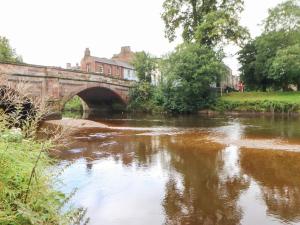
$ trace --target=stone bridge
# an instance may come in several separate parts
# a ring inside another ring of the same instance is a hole
[[[65,104],[73,97],[77,95],[84,101],[84,109],[97,110],[101,110],[102,107],[116,103],[127,105],[129,89],[135,82],[117,78],[105,76],[103,74],[95,73],[90,73],[74,70],[69,70],[57,67],[40,66],[36,65],[5,63],[0,63],[0,85],[8,87],[12,89],[17,88],[18,84],[23,83],[30,86],[30,88],[26,88],[26,94],[34,98],[46,101],[48,106],[53,115],[60,115]]]

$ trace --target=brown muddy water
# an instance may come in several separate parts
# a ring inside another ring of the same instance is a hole
[[[243,118],[225,117],[204,117],[194,116],[170,118],[136,117],[122,116],[97,120],[108,125],[111,129],[85,130],[72,137],[72,147],[56,154],[60,161],[58,168],[70,163],[61,177],[64,183],[61,190],[68,194],[75,188],[79,189],[71,202],[76,206],[87,208],[87,215],[92,225],[157,225],[161,224],[220,225],[259,225],[300,224],[300,118],[264,117]]]

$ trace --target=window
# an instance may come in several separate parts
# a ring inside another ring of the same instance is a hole
[[[99,65],[98,68],[98,72],[103,74],[104,70],[104,69],[102,65]]]
[[[117,66],[116,71],[116,75],[119,76],[119,68]]]
[[[111,75],[112,71],[111,67],[109,67],[108,70],[108,75]]]
[[[91,71],[91,67],[89,63],[87,64],[86,65],[86,71],[89,72]]]

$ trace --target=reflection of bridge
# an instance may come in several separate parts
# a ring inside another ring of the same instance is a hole
[[[77,95],[86,103],[86,107],[93,110],[105,105],[110,105],[116,102],[117,103],[126,104],[128,100],[128,94],[129,88],[133,85],[132,81],[125,80],[106,76],[96,73],[89,73],[81,71],[61,69],[63,68],[41,66],[24,64],[0,63],[0,79],[1,85],[14,89],[18,83],[25,83],[31,86],[30,87],[28,93],[31,96],[42,100],[46,100],[53,113],[60,113],[66,102],[76,95]]]

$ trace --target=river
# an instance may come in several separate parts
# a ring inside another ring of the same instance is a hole
[[[195,116],[173,117],[165,118],[121,115],[94,119],[108,125],[111,129],[89,129],[76,134],[72,139],[71,147],[55,154],[59,159],[58,168],[69,165],[61,176],[64,184],[60,189],[68,194],[75,188],[79,188],[72,200],[73,205],[87,208],[87,215],[92,225],[145,225],[174,224],[207,225],[257,225],[300,224],[300,119],[283,117],[247,117],[217,116],[211,117]]]

